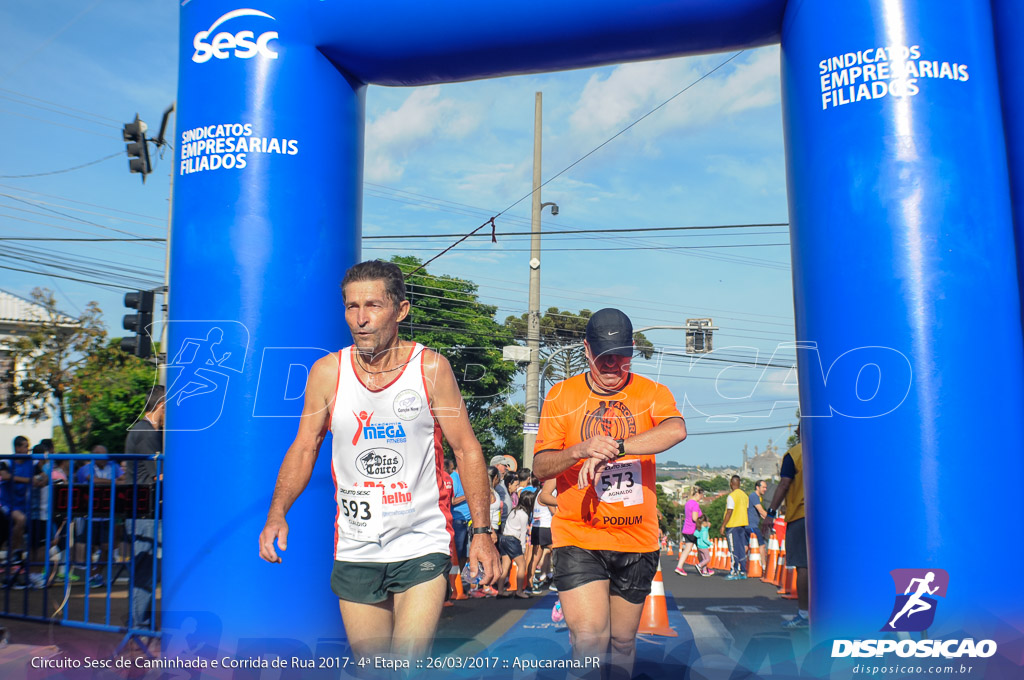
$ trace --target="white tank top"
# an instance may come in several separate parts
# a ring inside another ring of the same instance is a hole
[[[335,526],[335,559],[341,561],[393,562],[411,559],[431,553],[449,554],[453,538],[449,498],[442,481],[443,459],[440,428],[431,412],[422,361],[423,346],[416,343],[406,364],[388,385],[376,391],[366,388],[356,373],[351,346],[340,351],[337,390],[329,428],[333,435],[332,472],[338,505]]]

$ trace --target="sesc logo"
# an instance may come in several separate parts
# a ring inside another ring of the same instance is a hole
[[[238,9],[224,14],[215,21],[208,30],[198,32],[192,41],[195,51],[191,60],[196,63],[205,63],[214,57],[223,60],[232,56],[247,59],[260,55],[270,59],[278,59],[278,53],[270,49],[268,43],[279,38],[278,31],[266,31],[256,38],[253,31],[243,30],[233,34],[226,31],[218,32],[210,41],[206,40],[218,26],[238,17],[253,16],[276,20],[270,15],[254,9]]]

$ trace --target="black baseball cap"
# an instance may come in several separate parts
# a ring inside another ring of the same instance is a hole
[[[631,321],[622,311],[612,308],[605,308],[596,312],[590,317],[586,329],[586,338],[592,354],[596,358],[607,353],[622,356],[632,356],[634,351],[633,344],[633,333]]]

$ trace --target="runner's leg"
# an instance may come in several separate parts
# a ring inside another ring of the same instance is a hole
[[[346,634],[355,657],[369,657],[388,654],[391,650],[394,621],[393,602],[389,599],[380,603],[368,604],[339,600],[341,613]]]
[[[682,547],[676,567],[677,570],[684,570],[686,561],[694,546],[694,544],[682,538]]]
[[[611,633],[610,617],[609,580],[596,580],[572,589],[558,591],[564,616],[572,637],[574,659],[596,656],[606,660]]]
[[[442,574],[437,578],[414,586],[405,591],[394,594],[394,622],[393,641],[391,651],[397,658],[423,658],[430,650],[445,598],[447,586],[446,576]]]
[[[631,678],[635,657],[636,649],[635,645],[636,635],[643,609],[643,604],[634,604],[614,594],[610,599],[610,612],[611,628],[610,632],[611,656],[610,664],[623,673],[622,678]],[[613,670],[609,678],[615,678],[617,671]]]

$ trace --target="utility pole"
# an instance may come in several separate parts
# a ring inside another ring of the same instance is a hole
[[[171,241],[171,227],[173,216],[173,205],[174,179],[177,172],[172,151],[172,157],[168,204],[167,233],[165,247],[165,279],[163,289],[162,320],[160,350],[158,354],[158,384],[167,387],[168,336],[169,316],[169,280]],[[159,147],[165,143],[165,133],[167,129],[170,116],[175,110],[175,101],[164,112],[157,142]],[[173,127],[171,132],[173,136]]]
[[[530,354],[530,360],[527,368],[525,405],[523,467],[533,468],[533,450],[539,427],[540,311],[540,292],[541,204],[541,146],[542,124],[542,92],[535,92],[535,120],[531,230],[531,253],[529,279],[529,298],[527,344]]]

